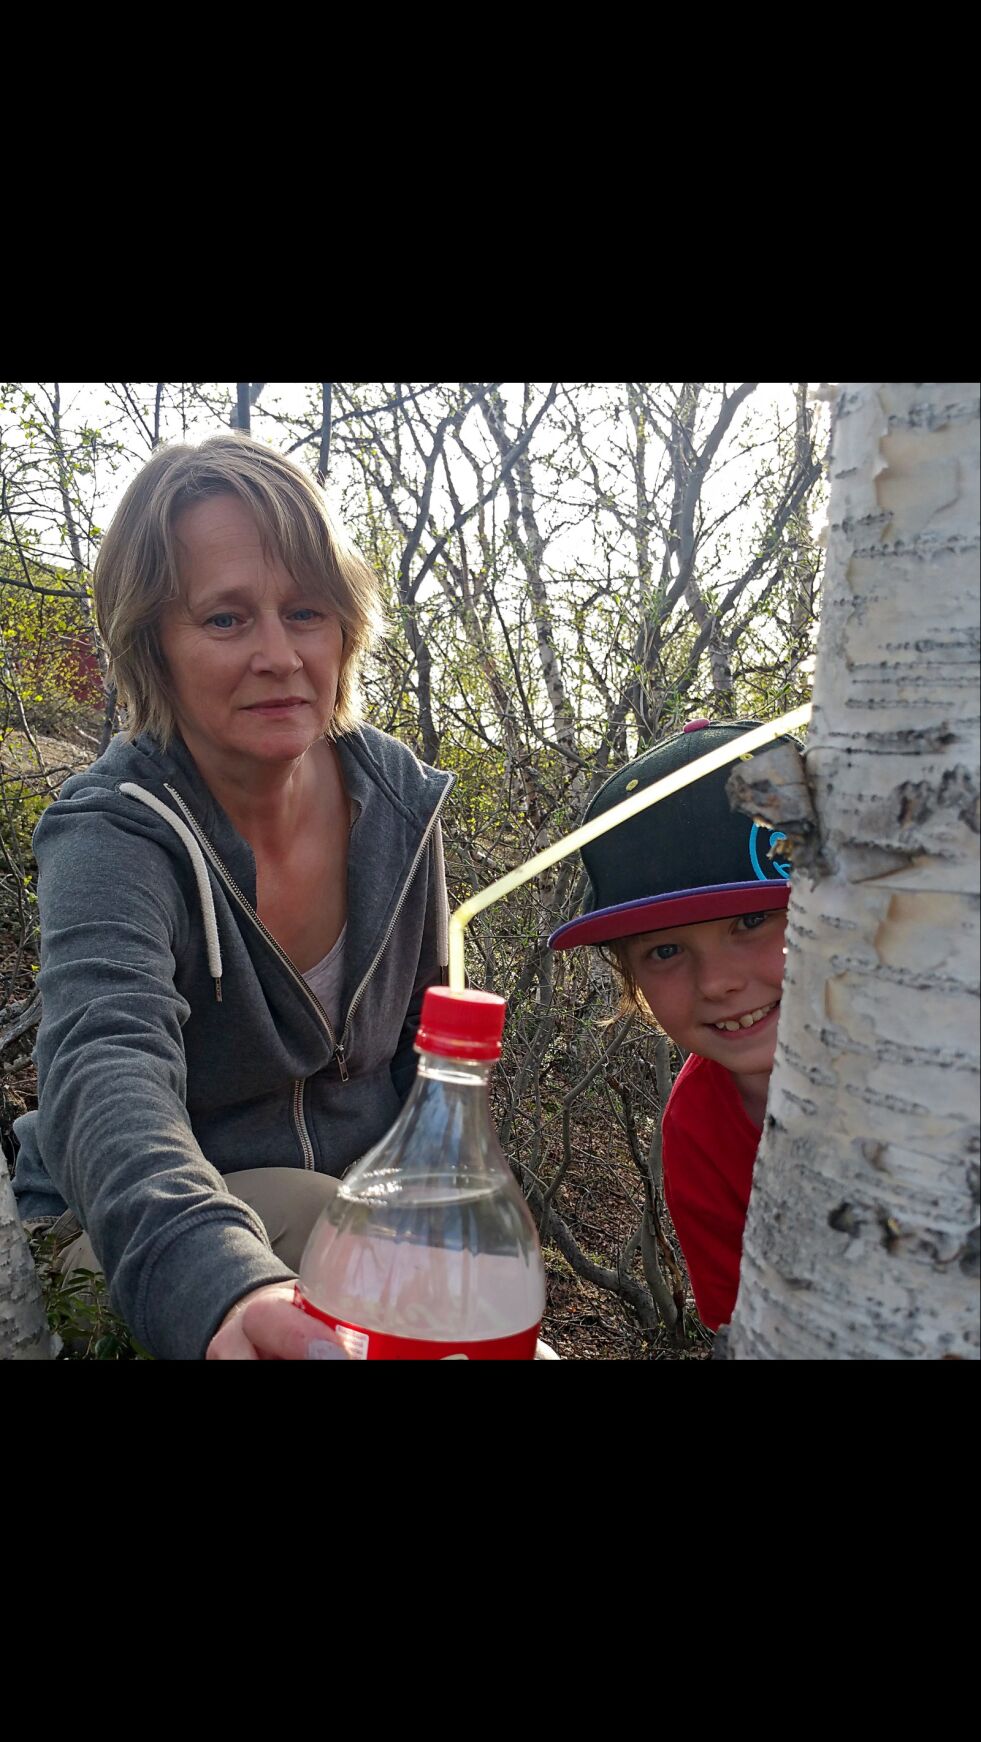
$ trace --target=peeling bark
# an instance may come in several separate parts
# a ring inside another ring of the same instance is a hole
[[[9,1177],[5,1154],[0,1144],[0,1360],[48,1360],[53,1357],[52,1340],[47,1324],[41,1288],[18,1212]]]
[[[844,388],[840,395],[833,451],[829,549],[806,770],[819,828],[820,851],[795,878],[789,913],[787,967],[775,1066],[745,1235],[740,1291],[727,1344],[727,1358],[978,1358],[978,1114],[979,776],[978,677],[978,398],[975,386],[888,384]],[[748,798],[770,818],[778,789]],[[762,757],[747,765],[749,784],[759,777]]]

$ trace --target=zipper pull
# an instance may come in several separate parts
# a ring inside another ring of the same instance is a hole
[[[335,1056],[338,1066],[341,1081],[346,1083],[349,1079],[349,1072],[347,1068],[345,1055],[343,1047],[338,1041],[335,1051]]]

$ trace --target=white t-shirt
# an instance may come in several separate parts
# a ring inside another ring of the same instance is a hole
[[[338,1030],[340,1023],[340,999],[343,982],[347,923],[345,923],[334,945],[323,959],[302,975],[325,1010],[332,1026]],[[351,826],[352,830],[361,812],[360,801],[351,799]]]
[[[326,1012],[332,1026],[337,1029],[340,1017],[340,1002],[343,980],[347,922],[341,932],[333,947],[323,959],[302,975],[304,979],[316,996]]]

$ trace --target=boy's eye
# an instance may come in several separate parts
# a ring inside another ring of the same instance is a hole
[[[654,947],[651,952],[651,956],[654,960],[661,961],[667,961],[673,958],[678,952],[681,947],[676,944],[669,944],[665,943]]]

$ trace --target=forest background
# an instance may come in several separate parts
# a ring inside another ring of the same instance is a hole
[[[367,718],[458,778],[444,821],[452,907],[576,826],[589,799],[616,767],[693,719],[772,718],[809,699],[821,572],[827,408],[804,384],[692,383],[0,384],[0,1137],[35,1098],[30,1049],[37,1018],[38,925],[31,829],[67,774],[91,761],[122,722],[91,616],[90,574],[101,536],[124,489],[157,444],[240,427],[297,459],[324,483],[333,512],[381,579],[387,626],[365,672]],[[617,987],[596,951],[550,955],[546,936],[579,907],[585,886],[578,859],[569,859],[474,919],[467,932],[469,982],[503,994],[510,1006],[494,1104],[501,1140],[540,1226],[549,1284],[544,1336],[569,1358],[704,1358],[712,1340],[698,1320],[660,1186],[660,1113],[682,1058],[655,1030],[617,1015]],[[129,1346],[106,1310],[90,1321],[87,1350],[118,1358]]]

